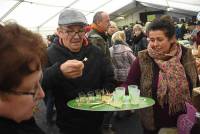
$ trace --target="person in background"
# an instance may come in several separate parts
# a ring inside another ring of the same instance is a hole
[[[185,102],[191,103],[191,97],[192,89],[199,85],[197,70],[194,57],[192,55],[191,50],[185,47],[178,44],[177,43],[175,35],[175,29],[174,25],[171,20],[161,19],[159,20],[155,20],[149,25],[148,30],[149,42],[147,50],[144,50],[138,53],[138,57],[136,59],[133,63],[128,76],[127,81],[123,84],[124,88],[131,84],[138,85],[140,90],[141,96],[154,98],[155,102],[155,105],[149,108],[142,109],[139,111],[144,130],[144,134],[156,134],[164,128],[171,129],[175,132],[177,130],[172,128],[177,127],[177,119],[179,115],[187,113]]]
[[[46,36],[48,47],[50,43],[51,44],[53,40],[52,35],[47,35],[47,38]]]
[[[80,92],[88,93],[90,91],[94,91],[98,89],[104,89],[113,90],[114,86],[114,75],[110,61],[107,59],[102,51],[94,45],[88,44],[89,45],[84,44],[85,35],[84,26],[87,25],[87,20],[83,13],[75,10],[70,10],[66,9],[59,15],[58,26],[57,30],[60,40],[61,40],[59,44],[54,44],[48,48],[48,64],[44,70],[44,73],[42,83],[42,87],[46,90],[52,90],[55,99],[55,103],[57,115],[56,123],[59,129],[61,134],[101,134],[101,125],[103,120],[104,112],[85,111],[73,109],[67,106],[68,101],[76,98]]]
[[[149,25],[151,22],[149,21],[148,20],[145,24],[144,29],[144,33],[147,37],[148,36],[147,33],[147,29]]]
[[[0,123],[0,134],[44,134],[44,132],[37,126],[33,117],[33,112],[34,112],[39,101],[45,96],[40,84],[40,81],[42,77],[42,67],[44,66],[46,59],[46,44],[40,35],[32,32],[17,24],[13,22],[7,22],[3,25],[0,25],[0,61]]]
[[[109,48],[113,46],[113,44],[112,39],[111,39],[113,34],[118,31],[118,28],[115,22],[111,21],[110,22],[110,26],[109,26],[107,31],[108,39],[108,44]]]
[[[126,42],[125,35],[124,31],[118,31],[112,35],[112,40],[114,44],[111,48],[109,48],[111,55],[111,59],[114,70],[115,78],[116,82],[116,86],[120,86],[124,81],[126,81],[127,76],[131,66],[136,57],[133,54],[132,50],[131,50]]]
[[[51,126],[55,124],[54,116],[56,115],[56,111],[54,101],[54,97],[52,91],[53,90],[45,90],[45,96],[44,100],[46,107],[46,119],[47,125]],[[48,41],[49,39],[48,46],[49,47],[54,44],[58,44],[59,40],[59,38],[57,32],[53,33],[55,34],[49,35],[47,37]]]
[[[198,52],[200,49],[200,25],[200,21],[196,23],[198,24],[197,25],[199,25],[199,26],[198,26],[199,30],[196,34],[195,40],[197,48],[198,48]],[[199,55],[199,52],[198,53]]]
[[[196,26],[194,30],[192,31],[191,35],[191,39],[193,43],[195,49],[196,48],[197,50],[198,47],[196,43],[197,38],[197,34],[200,30],[200,22],[199,20],[196,24]]]
[[[86,37],[88,37],[88,34],[91,30],[91,26],[90,25],[86,25],[84,28]]]
[[[126,42],[130,47],[132,44],[132,40],[133,42],[132,37],[132,28],[128,28],[130,27],[128,25],[124,25],[126,26],[123,26],[123,29],[125,33],[126,37]]]
[[[93,18],[93,23],[91,25],[92,30],[88,33],[88,37],[89,43],[98,47],[103,53],[110,62],[111,62],[110,52],[109,50],[108,37],[106,33],[107,30],[110,25],[110,20],[109,16],[106,12],[102,11],[96,12]],[[111,121],[112,115],[113,115],[112,112],[108,112],[104,115],[103,128],[103,132],[106,133],[110,133],[112,134],[113,132]],[[113,69],[112,70],[113,72]]]
[[[183,40],[184,39],[184,35],[187,33],[186,24],[184,23],[182,23],[180,29],[181,33],[180,34],[180,40]]]
[[[110,59],[110,56],[109,47],[107,43],[108,37],[106,34],[106,30],[107,31],[110,24],[110,20],[109,16],[106,12],[102,11],[100,11],[96,13],[95,14],[93,18],[93,23],[91,25],[92,30],[88,33],[88,39],[90,44],[95,45],[105,54],[108,59]]]
[[[112,36],[113,47],[109,48],[111,56],[111,59],[114,70],[116,85],[116,87],[122,86],[121,85],[126,79],[128,75],[128,73],[132,64],[136,57],[134,56],[132,51],[131,49],[126,42],[126,37],[124,31],[116,31]],[[123,117],[126,117],[131,115],[132,113],[132,111],[124,111],[120,112],[116,112],[114,113],[114,117],[116,117],[116,119],[123,119]]]
[[[133,53],[136,57],[138,54],[138,52],[147,48],[147,39],[145,34],[144,34],[142,25],[138,24],[135,24],[133,27],[133,40],[132,47]]]

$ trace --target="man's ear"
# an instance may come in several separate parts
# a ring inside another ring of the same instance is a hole
[[[102,21],[97,20],[96,24],[99,25],[101,22]]]
[[[62,28],[57,28],[57,35],[60,37],[58,38],[62,38],[63,34],[62,30],[60,29]]]

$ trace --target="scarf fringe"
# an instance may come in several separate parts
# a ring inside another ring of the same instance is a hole
[[[175,104],[170,104],[169,107],[169,115],[174,115],[178,112],[182,111],[186,111],[186,106],[184,102],[183,103]]]
[[[162,95],[164,96],[158,96],[158,100],[159,104],[163,109],[163,107],[165,106],[163,105],[168,103],[168,99],[167,95]]]
[[[169,99],[167,95],[166,95],[162,97],[160,97],[159,96],[158,101],[161,107],[163,108],[164,106],[164,104],[169,104],[169,115],[174,115],[179,112],[182,111],[186,111],[186,106],[185,102],[191,103],[191,98],[187,98],[184,100],[180,102],[174,103],[169,103]]]

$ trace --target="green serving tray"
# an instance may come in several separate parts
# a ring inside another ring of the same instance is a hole
[[[144,97],[140,97],[139,102],[138,104],[124,104],[120,107],[112,106],[112,105],[101,102],[91,103],[81,103],[81,104],[76,102],[75,99],[68,101],[67,106],[69,106],[71,108],[79,110],[92,111],[119,111],[130,110],[146,108],[151,106],[155,104],[155,101],[151,98]]]

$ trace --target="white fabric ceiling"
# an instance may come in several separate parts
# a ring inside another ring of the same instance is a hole
[[[109,13],[111,13],[120,8],[126,5],[131,2],[133,1],[131,0],[0,0],[0,21],[4,21],[12,19],[16,21],[20,24],[26,27],[31,28],[39,28],[37,29],[46,28],[53,28],[57,27],[58,17],[59,14],[64,8],[77,9],[85,14],[89,23],[91,23],[95,12],[100,11],[105,11]]]
[[[165,7],[177,9],[183,10],[196,12],[196,13],[200,11],[200,0],[151,0],[153,1],[147,0],[136,0],[136,1],[147,4],[151,4],[160,6]]]
[[[92,18],[95,12],[100,11],[105,11],[109,13],[112,13],[121,8],[131,3],[135,0],[0,0],[0,21],[13,20],[26,27],[40,31],[42,29],[53,29],[57,27],[58,16],[61,11],[66,8],[75,9],[79,10],[85,14],[90,24],[92,22]],[[200,11],[200,0],[188,0],[190,1],[182,0],[151,0],[153,1],[145,0],[136,0],[137,1],[142,2],[147,4],[149,3],[162,6],[182,9],[190,11],[196,12]]]

